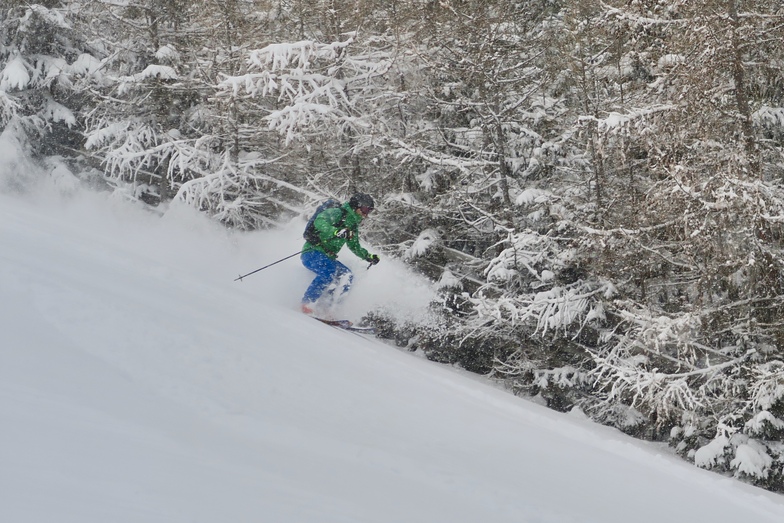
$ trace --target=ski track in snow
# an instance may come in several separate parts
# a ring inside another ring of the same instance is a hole
[[[516,397],[476,377],[428,361],[384,343],[347,333],[303,317],[295,308],[310,276],[294,259],[239,283],[232,278],[299,249],[298,222],[290,230],[233,235],[186,209],[172,208],[161,218],[95,194],[79,194],[64,202],[50,195],[32,200],[0,195],[0,333],[0,521],[17,522],[372,522],[549,522],[553,523],[784,522],[784,498],[686,464],[659,446],[638,441],[574,415],[561,414]],[[375,271],[354,263],[357,281],[345,309],[350,315],[391,301],[397,314],[421,315],[430,296],[426,285],[393,260],[384,260]]]

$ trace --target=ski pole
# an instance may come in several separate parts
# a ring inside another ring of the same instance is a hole
[[[296,256],[308,251],[312,249],[305,250],[299,251],[267,265],[244,275],[241,275],[233,281],[242,281],[242,279],[253,274],[277,264],[281,262]]]

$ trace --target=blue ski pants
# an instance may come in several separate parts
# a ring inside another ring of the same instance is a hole
[[[329,295],[334,296],[335,287],[342,283],[343,287],[336,299],[348,292],[353,282],[353,274],[350,269],[343,264],[337,261],[332,259],[324,253],[318,250],[313,250],[302,253],[301,260],[304,266],[317,274],[303,297],[303,303],[313,303],[320,299],[326,290]],[[333,288],[328,288],[333,284]]]

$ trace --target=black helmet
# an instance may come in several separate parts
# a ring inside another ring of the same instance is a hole
[[[361,207],[367,208],[371,210],[375,208],[375,203],[373,199],[370,195],[363,193],[356,193],[350,198],[349,202],[349,206],[353,209],[357,209]]]

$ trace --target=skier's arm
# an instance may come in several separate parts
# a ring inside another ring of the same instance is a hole
[[[370,261],[371,256],[367,250],[363,248],[359,242],[358,234],[355,234],[352,238],[348,240],[347,244],[348,248],[357,256],[361,259],[366,261]]]

